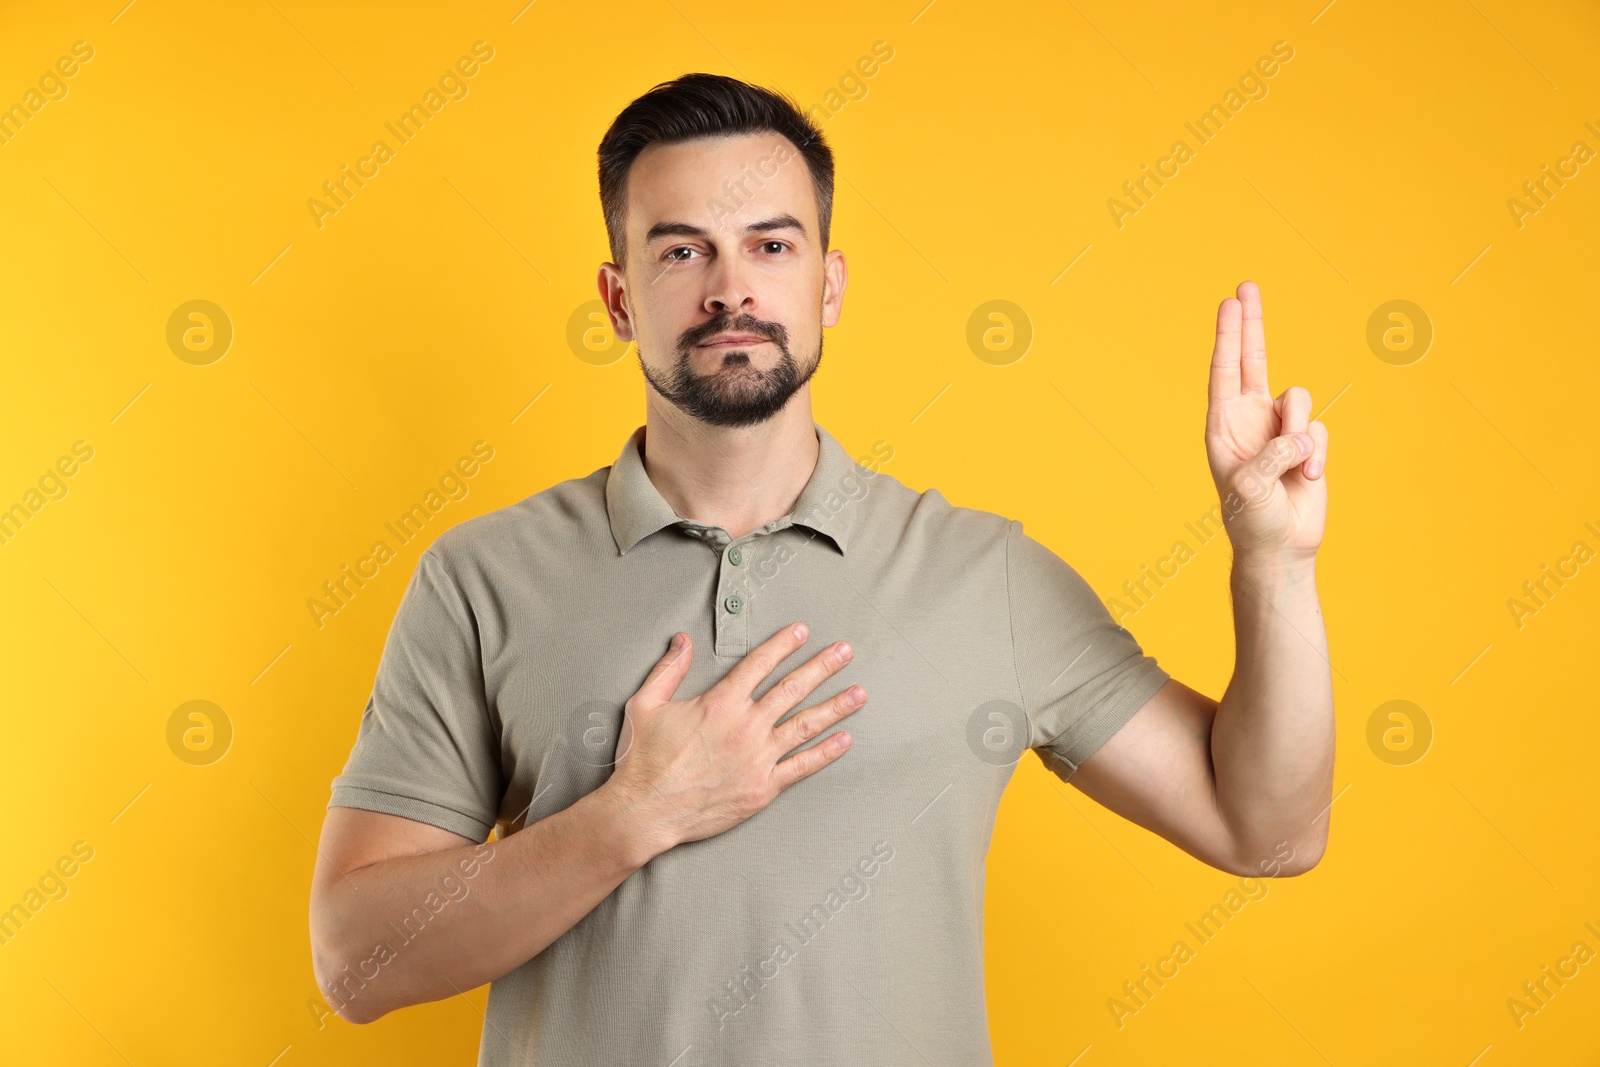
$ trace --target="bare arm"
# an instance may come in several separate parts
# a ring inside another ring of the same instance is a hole
[[[849,662],[852,654],[840,644],[827,646],[756,700],[752,692],[808,636],[804,626],[791,626],[759,645],[703,695],[682,702],[671,699],[691,665],[692,641],[663,655],[627,706],[611,779],[567,808],[499,841],[484,844],[421,822],[361,809],[329,808],[312,889],[311,926],[314,974],[330,1006],[348,1022],[368,1023],[401,1006],[441,999],[499,978],[544,950],[588,914],[634,871],[676,844],[720,834],[769,805],[779,792],[841,757],[849,748],[849,736],[839,731],[797,752],[793,751],[862,706],[867,696],[857,685],[782,720],[805,697]]]
[[[1319,862],[1327,847],[1334,747],[1334,720],[1324,634],[1311,573],[1272,576],[1236,565],[1234,571],[1237,664],[1221,704],[1175,679],[1169,680],[1131,719],[1077,769],[1069,781],[1100,804],[1159,835],[1211,866],[1240,875],[1278,877],[1305,873]]]
[[[461,835],[410,819],[355,808],[331,807],[324,824],[312,894],[311,925],[314,975],[330,1006],[347,1022],[368,1023],[399,1007],[445,998],[497,979],[539,953],[584,917],[619,884],[654,855],[641,821],[618,801],[614,791],[601,787],[565,810],[538,821],[503,840],[478,844]]]
[[[1232,579],[1237,652],[1234,674],[1220,704],[1209,743],[1215,769],[1220,817],[1230,829],[1235,854],[1257,860],[1272,855],[1282,841],[1295,851],[1294,872],[1306,870],[1318,862],[1326,849],[1333,778],[1335,722],[1327,643],[1311,565],[1260,570],[1236,558]]]
[[[1220,704],[1173,679],[1082,765],[1070,780],[1093,798],[1219,868],[1247,875],[1298,874],[1316,865],[1327,848],[1335,751],[1335,721],[1327,638],[1315,585],[1315,554],[1322,539],[1328,499],[1324,472],[1328,443],[1327,427],[1311,418],[1311,394],[1292,386],[1274,398],[1269,394],[1260,295],[1255,283],[1245,282],[1219,308],[1208,395],[1206,446],[1234,553],[1232,582],[1236,646],[1235,671]]]

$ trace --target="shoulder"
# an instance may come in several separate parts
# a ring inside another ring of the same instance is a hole
[[[573,548],[602,533],[609,543],[611,537],[605,502],[605,486],[610,467],[606,465],[585,476],[566,479],[514,503],[470,518],[444,531],[423,553],[422,560],[440,564],[455,578],[481,572],[510,557],[521,560],[520,569],[526,569],[528,558],[553,558],[538,553],[559,549],[569,553]]]
[[[991,565],[1005,575],[1010,588],[1039,590],[1077,584],[1083,580],[1076,570],[1049,545],[1027,534],[1023,521],[988,510],[952,504],[938,488],[914,489],[881,470],[875,474],[869,468],[859,471],[868,483],[867,495],[877,494],[870,522],[858,523],[856,535],[885,551],[910,556],[920,563],[936,567],[948,575],[967,570],[992,576]]]
[[[868,497],[876,497],[870,522],[858,525],[856,536],[871,540],[890,550],[909,550],[970,560],[987,552],[1004,556],[1012,519],[994,512],[952,503],[939,489],[931,487],[917,491],[888,473],[868,467],[860,470]]]

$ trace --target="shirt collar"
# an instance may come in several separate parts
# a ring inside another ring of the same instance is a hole
[[[864,497],[868,484],[845,449],[822,425],[812,422],[820,445],[816,468],[789,515],[760,528],[768,533],[796,524],[825,535],[844,553],[857,508],[849,506]],[[644,440],[646,425],[634,430],[607,475],[605,495],[611,529],[620,553],[624,553],[647,536],[667,526],[677,524],[699,525],[677,514],[651,482],[638,447]]]

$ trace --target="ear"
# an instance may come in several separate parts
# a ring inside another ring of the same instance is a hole
[[[836,249],[826,252],[824,260],[824,285],[822,305],[822,325],[827,328],[836,325],[842,312],[842,302],[848,274],[845,256],[841,251]]]
[[[610,319],[614,334],[618,340],[626,342],[636,341],[625,286],[625,279],[622,269],[608,260],[600,265],[597,276],[597,289]]]

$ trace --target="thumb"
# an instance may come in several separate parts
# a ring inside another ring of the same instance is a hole
[[[642,698],[647,707],[654,707],[672,700],[692,661],[692,642],[688,635],[680,631],[674,634],[668,650],[657,662],[639,689],[637,695]]]

